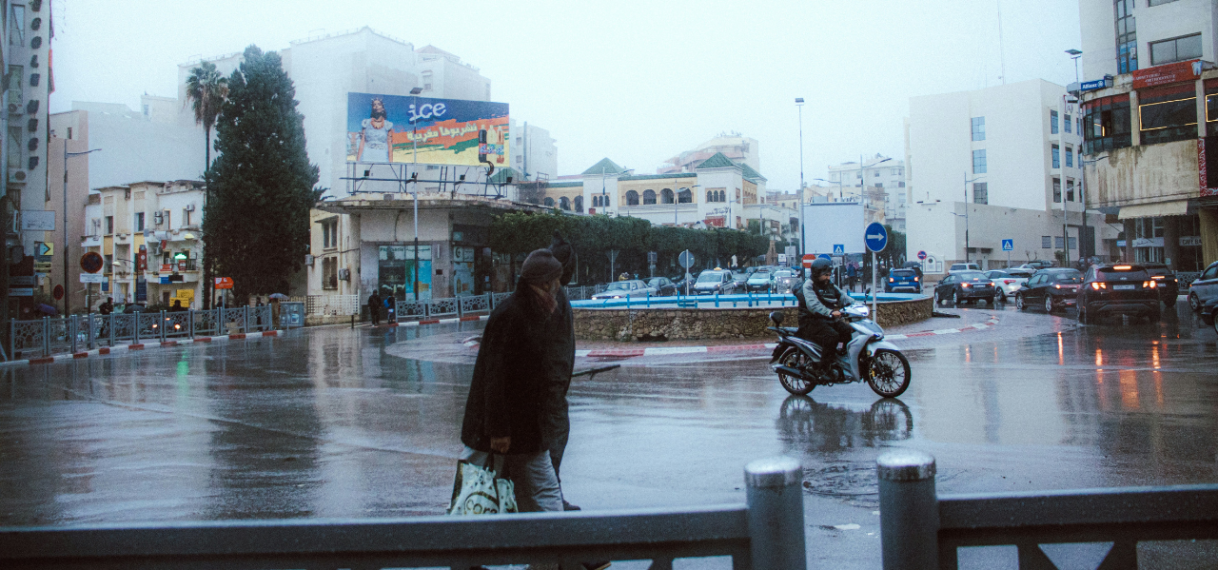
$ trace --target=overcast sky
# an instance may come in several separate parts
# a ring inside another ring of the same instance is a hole
[[[877,153],[903,159],[903,123],[910,96],[975,89],[1002,83],[1002,59],[1008,83],[1040,78],[1064,85],[1074,80],[1074,66],[1064,50],[1079,47],[1078,5],[1072,0],[963,0],[642,1],[589,2],[513,0],[509,2],[274,0],[52,0],[55,20],[53,112],[68,110],[73,100],[120,102],[137,109],[141,93],[175,97],[178,63],[239,51],[253,43],[266,50],[284,49],[293,40],[367,26],[420,47],[431,44],[460,56],[492,81],[492,100],[510,104],[512,118],[547,128],[557,141],[560,174],[577,174],[605,156],[640,173],[652,173],[663,161],[721,132],[735,131],[759,140],[762,173],[772,189],[795,190],[800,179],[799,122],[794,98],[803,97],[804,170],[807,181],[826,175],[827,166]],[[1000,58],[998,2],[1001,1],[1004,59]]]

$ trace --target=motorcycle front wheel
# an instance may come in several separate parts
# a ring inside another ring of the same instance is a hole
[[[882,397],[891,398],[899,396],[908,388],[911,377],[911,370],[908,360],[902,353],[888,349],[879,349],[868,362],[864,375],[868,383],[874,392]]]
[[[797,370],[806,370],[814,365],[808,357],[801,351],[793,347],[787,349],[778,359],[779,365]],[[790,376],[778,371],[780,383],[790,393],[796,395],[806,395],[814,389],[816,384],[803,378]]]

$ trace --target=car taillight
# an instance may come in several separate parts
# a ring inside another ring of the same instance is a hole
[[[1056,284],[1053,286],[1057,289],[1061,289],[1062,288],[1060,284]]]
[[[1097,290],[1106,289],[1106,284],[1101,282],[1093,282],[1092,281],[1091,286],[1094,290]]]
[[[915,283],[916,282],[920,281],[919,280],[919,279],[916,275],[914,278]]]
[[[890,277],[889,280],[889,282],[895,282],[895,278]]]
[[[1012,279],[1004,279],[1003,282],[1004,284],[1008,285],[1013,283],[1015,281]]]
[[[1151,277],[1152,280],[1161,280],[1165,279],[1165,276],[1160,275],[1156,275]]]
[[[969,283],[962,283],[962,287],[965,288],[967,288],[971,286]]]

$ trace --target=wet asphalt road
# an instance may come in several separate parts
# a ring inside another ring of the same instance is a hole
[[[991,331],[898,341],[913,362],[913,384],[899,400],[881,400],[862,384],[817,389],[808,397],[790,397],[768,370],[764,353],[723,354],[707,359],[626,360],[619,371],[574,381],[571,391],[573,433],[563,466],[564,491],[570,501],[592,509],[743,503],[742,466],[752,459],[778,454],[800,457],[807,472],[806,516],[810,568],[879,568],[880,562],[874,460],[885,446],[907,446],[931,452],[938,459],[940,493],[1007,491],[1218,482],[1218,339],[1181,304],[1156,324],[1115,321],[1079,328],[1072,315],[1018,314],[1010,307],[997,307],[1002,322]],[[276,338],[185,346],[37,366],[0,369],[0,526],[297,517],[389,517],[441,513],[450,495],[473,353],[458,342],[482,328],[481,322],[419,328],[312,328]],[[401,357],[422,352],[444,363]]]

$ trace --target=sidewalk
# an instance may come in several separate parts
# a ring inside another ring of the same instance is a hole
[[[193,338],[183,338],[179,340],[154,341],[116,345],[112,347],[103,347],[81,352],[57,354],[50,356],[26,359],[18,359],[0,363],[0,367],[8,367],[22,365],[46,364],[58,361],[64,361],[152,348],[165,348],[194,343],[206,343],[216,341],[222,342],[234,340],[254,339],[264,337],[275,337],[285,331],[274,330],[261,332],[241,333],[209,337],[198,336]]]

